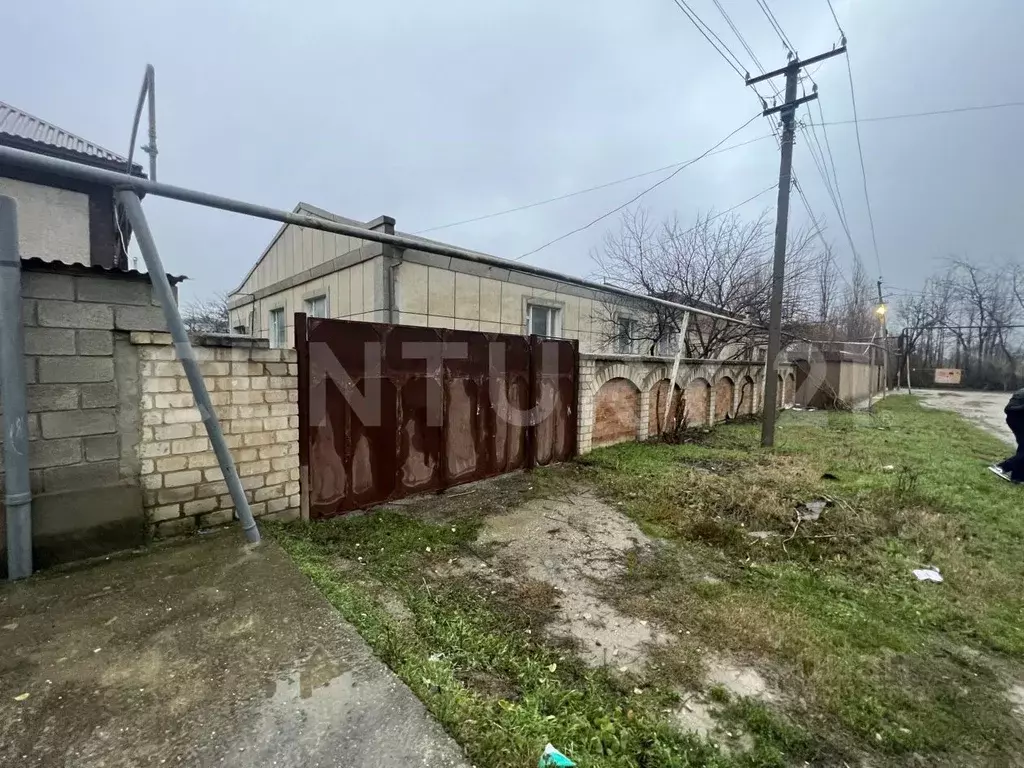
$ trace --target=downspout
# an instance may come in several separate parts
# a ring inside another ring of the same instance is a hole
[[[396,294],[397,280],[397,271],[401,261],[401,256],[395,254],[396,249],[392,249],[392,255],[388,260],[387,273],[386,277],[387,281],[387,297],[388,323],[393,325],[398,323]]]
[[[2,399],[4,428],[4,451],[7,563],[9,580],[15,580],[29,577],[33,571],[32,556],[31,490],[29,472],[24,345],[22,318],[21,267],[18,243],[16,202],[11,197],[0,196],[0,395]]]

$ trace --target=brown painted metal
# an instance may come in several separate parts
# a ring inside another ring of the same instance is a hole
[[[308,417],[309,409],[308,395],[309,391],[309,354],[307,334],[307,317],[305,313],[294,313],[294,335],[298,364],[297,381],[300,413],[306,412],[308,418],[300,418],[299,423],[300,500],[300,515],[303,520],[309,520],[309,421]]]
[[[308,502],[311,519],[329,517],[418,493],[434,491],[520,469],[569,459],[575,453],[578,344],[574,342],[508,335],[301,317],[296,315],[296,334],[300,371],[300,463],[308,469]],[[505,419],[502,401],[507,401],[514,414]],[[528,431],[536,438],[528,445]]]

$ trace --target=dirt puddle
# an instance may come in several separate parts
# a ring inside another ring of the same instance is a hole
[[[508,514],[489,517],[477,541],[483,545],[496,545],[493,556],[481,570],[489,571],[510,582],[519,582],[526,579],[544,582],[557,589],[558,611],[546,629],[554,636],[578,641],[582,659],[592,666],[610,665],[627,671],[639,671],[645,665],[649,646],[671,642],[672,636],[644,620],[623,614],[601,598],[602,584],[614,581],[624,573],[626,552],[635,548],[649,549],[652,543],[627,516],[587,492],[578,492],[556,499],[534,499]]]

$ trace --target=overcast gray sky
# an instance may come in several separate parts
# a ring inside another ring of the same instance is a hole
[[[699,155],[758,111],[758,101],[670,0],[472,0],[342,2],[41,0],[4,7],[0,98],[122,154],[126,153],[135,98],[146,62],[156,65],[160,180],[288,209],[301,199],[361,221],[389,213],[403,231],[417,231],[574,191]],[[883,274],[887,283],[915,289],[939,258],[951,255],[1020,260],[1019,216],[1024,206],[1023,107],[926,118],[861,123],[861,135]],[[1024,6],[1014,0],[832,0],[849,41],[860,118],[1024,100],[1016,51]],[[190,275],[185,297],[233,288],[270,240],[275,224],[150,197],[144,202],[168,271]],[[432,233],[437,238],[512,259],[618,206],[659,178],[655,175],[538,208]],[[657,216],[730,207],[777,181],[778,151],[771,138],[700,161],[643,199]],[[834,125],[828,132],[854,241],[873,276],[875,264],[852,125]],[[829,49],[840,37],[824,0],[770,0],[770,6],[802,57]],[[784,65],[786,52],[754,0],[720,0],[766,68]],[[851,253],[802,135],[798,135],[794,166],[814,210],[827,218],[841,263],[848,265]],[[601,241],[602,224],[528,257],[526,261],[584,276],[594,269],[587,253]],[[834,57],[815,72],[826,122],[852,117],[845,60]],[[754,71],[711,0],[690,0],[692,6]],[[760,118],[728,143],[768,135],[769,123]],[[752,215],[774,203],[774,191],[740,209]],[[793,226],[807,221],[802,205],[794,197]]]

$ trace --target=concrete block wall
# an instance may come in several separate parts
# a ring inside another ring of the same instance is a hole
[[[131,331],[166,328],[147,277],[91,270],[83,267],[24,266],[22,274],[23,315],[28,416],[30,478],[33,501],[33,533],[36,564],[40,567],[140,543],[144,538],[137,446],[139,438],[139,377],[136,351],[129,341]]]
[[[230,336],[193,339],[193,348],[254,515],[297,516],[299,508],[297,353],[291,349],[268,349],[268,341]],[[151,532],[158,536],[178,534],[231,521],[234,516],[234,506],[186,378],[167,333],[137,333],[130,336],[139,360],[141,436],[138,451],[146,517]]]

